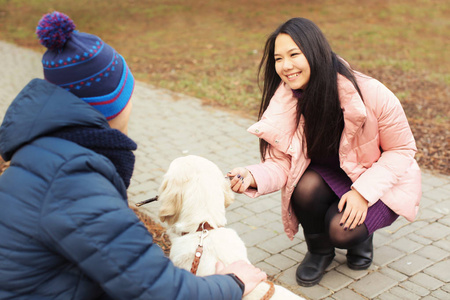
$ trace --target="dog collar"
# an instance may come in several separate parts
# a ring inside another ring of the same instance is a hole
[[[200,224],[199,225],[196,231],[197,232],[201,232],[205,230],[211,230],[215,229],[215,228],[211,226],[208,222],[204,222]],[[189,232],[182,232],[181,235],[183,236],[187,234],[189,234]]]

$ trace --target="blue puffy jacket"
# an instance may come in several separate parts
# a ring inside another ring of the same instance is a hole
[[[21,92],[7,110],[0,132],[0,153],[6,161],[11,161],[10,166],[0,178],[0,299],[161,299],[241,299],[242,292],[234,280],[228,276],[215,275],[206,277],[196,277],[186,271],[175,267],[158,246],[152,242],[152,237],[127,204],[126,188],[112,163],[105,157],[69,141],[45,135],[66,126],[85,126],[103,128],[109,127],[105,118],[93,108],[72,94],[43,80],[33,79]]]

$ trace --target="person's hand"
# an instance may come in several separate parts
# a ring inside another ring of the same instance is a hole
[[[338,206],[339,212],[342,212],[345,204],[345,209],[341,218],[340,223],[341,226],[344,226],[344,230],[353,230],[356,226],[360,226],[365,220],[367,215],[368,205],[368,201],[355,190],[352,189],[348,192],[344,194],[339,202]]]
[[[242,167],[237,167],[239,168],[234,168],[232,171],[228,172],[226,176],[228,176],[230,180],[230,184],[231,188],[234,192],[241,193],[242,193],[250,187],[256,188],[256,183],[252,174],[246,169]]]
[[[220,274],[224,275],[232,273],[236,275],[244,284],[245,288],[243,296],[244,296],[251,292],[260,282],[265,281],[267,277],[266,273],[252,265],[242,260],[239,260],[225,267],[225,265],[220,261],[216,263],[216,274]]]

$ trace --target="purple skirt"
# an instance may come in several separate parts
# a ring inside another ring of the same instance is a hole
[[[351,179],[347,175],[340,167],[339,159],[337,155],[333,157],[325,159],[311,161],[309,168],[313,170],[319,174],[330,187],[333,191],[340,199],[346,192],[350,191],[352,183]],[[391,225],[399,216],[380,200],[373,205],[369,207],[364,223],[370,235],[378,229]]]

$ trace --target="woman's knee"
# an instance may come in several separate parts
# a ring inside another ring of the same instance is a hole
[[[326,216],[326,225],[331,243],[338,248],[347,249],[352,247],[356,245],[365,240],[368,236],[368,232],[365,225],[363,224],[359,226],[352,230],[347,229],[342,225],[341,220],[343,213],[339,213],[337,209],[337,204],[331,207]]]
[[[303,175],[299,181],[292,195],[291,200],[293,206],[299,209],[304,210],[314,210],[315,205],[320,205],[320,202],[323,202],[324,198],[330,197],[334,196],[326,191],[329,188],[320,175],[316,172],[312,170],[307,170]],[[329,201],[326,198],[325,201]]]

